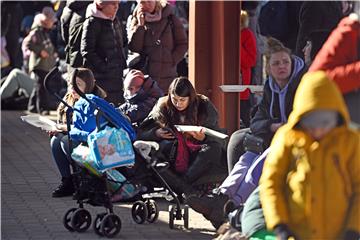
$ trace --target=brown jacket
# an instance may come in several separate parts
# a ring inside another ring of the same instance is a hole
[[[179,19],[174,14],[173,6],[167,5],[162,10],[162,16],[161,20],[154,22],[146,22],[144,26],[135,26],[138,22],[133,18],[136,18],[136,12],[135,10],[131,21],[131,25],[128,30],[129,42],[129,49],[134,52],[143,53],[149,57],[149,61],[148,72],[152,79],[156,80],[163,91],[166,93],[171,82],[177,75],[176,66],[183,58],[188,48],[188,44],[187,35],[183,26]],[[156,43],[160,36],[160,44]]]

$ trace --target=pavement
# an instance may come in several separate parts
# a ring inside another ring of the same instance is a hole
[[[27,114],[20,111],[1,111],[1,239],[5,240],[16,239],[32,239],[36,240],[63,239],[105,239],[96,235],[91,226],[85,233],[69,232],[63,225],[62,220],[66,211],[73,207],[77,207],[76,203],[71,197],[63,198],[51,198],[51,192],[59,185],[60,177],[54,162],[51,158],[48,135],[43,131],[20,120],[20,116]],[[170,229],[168,225],[169,218],[168,209],[169,203],[163,199],[156,199],[160,210],[159,219],[154,223],[136,224],[131,217],[131,204],[116,204],[114,211],[121,218],[122,226],[120,233],[114,239],[213,239],[216,235],[215,229],[203,216],[190,209],[189,230],[183,228],[183,221],[175,221],[175,229]],[[104,212],[104,208],[85,205],[94,219],[97,213]]]

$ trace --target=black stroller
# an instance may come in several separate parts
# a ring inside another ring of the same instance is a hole
[[[121,189],[123,185],[129,183],[138,184],[151,175],[151,177],[157,176],[164,188],[166,188],[175,201],[176,205],[171,206],[169,212],[169,227],[174,228],[174,220],[184,220],[184,227],[188,228],[188,220],[189,214],[187,205],[182,209],[178,197],[162,177],[158,170],[160,168],[166,168],[166,164],[162,166],[157,165],[156,158],[150,158],[148,153],[144,155],[142,149],[151,147],[149,153],[156,151],[156,145],[142,142],[135,142],[134,145],[139,157],[139,161],[143,160],[150,173],[120,182],[115,181],[109,178],[105,171],[101,175],[96,176],[88,169],[80,166],[74,160],[70,159],[71,164],[73,171],[73,180],[75,189],[75,193],[73,198],[77,201],[78,207],[70,208],[65,214],[63,220],[64,227],[70,231],[83,232],[87,230],[91,225],[92,220],[90,212],[84,208],[84,204],[89,204],[93,206],[101,206],[105,207],[106,212],[98,214],[93,222],[93,228],[96,234],[110,238],[115,236],[121,231],[121,222],[120,217],[115,214],[110,196],[109,182],[114,182],[120,185],[118,189]],[[101,118],[105,119],[110,126],[117,128],[123,128],[131,132],[131,125],[124,125],[120,126],[114,117],[123,117],[109,104],[103,100],[100,107],[97,98],[90,98],[80,91],[76,84],[76,69],[72,74],[72,81],[75,91],[92,106],[96,109],[96,123],[98,129],[104,128],[100,123]],[[156,202],[149,198],[144,201],[139,200],[134,203],[131,210],[133,220],[140,225],[146,221],[150,223],[154,222],[158,219],[159,211]],[[71,115],[73,108],[66,103],[58,94],[50,89],[47,84],[50,79],[59,78],[60,73],[58,68],[54,68],[46,77],[44,83],[46,90],[52,94],[67,107],[66,115],[67,119],[71,119]],[[70,121],[67,121],[67,127],[69,133],[70,129]],[[72,144],[69,137],[70,150],[72,148]],[[115,115],[111,114],[113,110],[117,113]],[[108,109],[111,108],[110,114]]]

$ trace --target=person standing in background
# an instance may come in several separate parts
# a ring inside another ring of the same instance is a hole
[[[124,95],[125,103],[118,108],[122,111],[121,112],[128,116],[133,126],[138,126],[148,115],[156,103],[158,99],[164,95],[162,90],[159,87],[156,81],[152,80],[148,75],[144,75],[140,70],[131,69],[124,79]]]
[[[28,109],[31,112],[35,113],[48,114],[50,109],[48,93],[46,91],[43,85],[45,77],[50,70],[56,65],[56,53],[53,45],[50,39],[49,32],[53,27],[57,20],[55,13],[51,7],[44,7],[41,13],[35,16],[33,27],[33,29],[24,40],[23,45],[30,51],[29,64],[29,71],[35,80],[35,85],[29,100]]]
[[[242,10],[240,16],[240,31],[241,29],[240,36],[240,58],[241,84],[244,85],[248,85],[252,84],[252,69],[256,64],[257,48],[256,43],[256,39],[254,34],[248,26],[249,24],[249,17],[247,12]],[[246,89],[244,92],[240,93],[240,116],[243,123],[245,127],[249,127],[250,123],[250,108],[251,108],[249,99],[250,95],[250,90]]]
[[[119,1],[94,0],[94,2],[88,5],[86,12],[86,18],[83,24],[81,44],[80,48],[83,59],[84,67],[90,68],[93,72],[98,85],[107,92],[107,96],[106,100],[116,105],[124,103],[123,94],[123,70],[126,66],[125,55],[123,51],[124,45],[121,23],[117,19],[116,15],[119,5]]]
[[[315,30],[323,30],[332,31],[337,25],[343,16],[342,10],[342,6],[341,1],[304,1],[301,7],[299,17],[299,22],[300,24],[296,44],[296,50],[295,54],[303,59],[303,54],[302,49],[305,47],[307,39],[309,38],[309,34]]]
[[[137,5],[131,17],[128,29],[129,49],[134,52],[140,53],[148,58],[148,65],[145,73],[150,75],[151,78],[158,82],[161,89],[166,93],[169,86],[174,78],[177,77],[177,64],[183,59],[188,47],[188,42],[186,33],[183,24],[174,13],[174,8],[162,0],[148,0],[150,1],[137,0],[138,5]]]
[[[309,71],[324,70],[327,74],[338,86],[343,95],[350,113],[350,117],[352,121],[360,125],[360,113],[359,109],[360,101],[360,82],[359,78],[360,74],[360,20],[359,16],[360,10],[357,8],[356,12],[351,14],[347,17],[343,18],[335,30],[332,32],[310,67]]]

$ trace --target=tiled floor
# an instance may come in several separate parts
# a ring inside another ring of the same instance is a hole
[[[71,233],[64,228],[62,220],[64,214],[69,208],[77,206],[71,198],[63,198],[57,199],[51,198],[51,192],[59,182],[59,175],[50,154],[49,143],[49,138],[46,133],[21,121],[20,116],[25,114],[18,111],[1,111],[1,239],[35,239],[100,239],[91,228],[84,233]],[[175,221],[176,227],[173,231],[168,226],[168,203],[163,200],[158,201],[160,211],[159,219],[156,223],[139,225],[133,222],[130,210],[132,204],[122,204],[116,205],[115,210],[122,220],[122,229],[116,238],[121,239],[212,239],[215,235],[214,227],[200,215],[190,209],[190,229],[186,230],[182,227],[183,223]],[[93,217],[98,212],[102,212],[105,208],[87,206]]]

